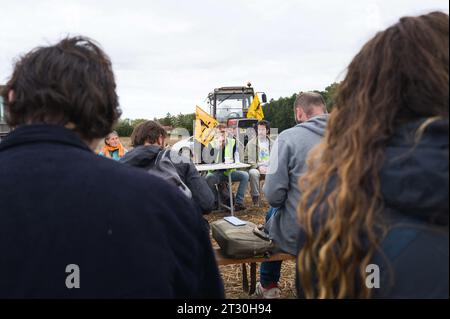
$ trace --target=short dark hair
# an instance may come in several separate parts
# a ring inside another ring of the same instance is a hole
[[[270,122],[266,120],[260,120],[259,122],[258,120],[257,126],[265,126],[266,130],[270,130]]]
[[[163,127],[157,122],[153,121],[146,121],[136,126],[132,133],[131,138],[131,142],[133,147],[143,145],[147,142],[152,144],[156,143],[156,142],[159,137],[163,137],[163,138],[167,137],[167,133]]]
[[[118,98],[115,91],[116,87],[114,76],[110,59],[94,41],[84,37],[79,37],[66,38],[54,45],[45,47],[39,47],[22,56],[15,64],[13,72],[2,93],[4,99],[7,123],[13,127],[28,123],[41,123],[61,125],[72,124],[76,127],[72,128],[86,140],[105,137],[110,131],[122,113],[118,105]],[[14,93],[14,97],[9,101],[8,96],[11,89]]]
[[[301,107],[307,115],[311,115],[314,108],[317,107],[322,107],[324,112],[326,112],[326,103],[324,99],[321,94],[314,92],[302,92],[298,94],[294,103],[294,112],[296,108]]]

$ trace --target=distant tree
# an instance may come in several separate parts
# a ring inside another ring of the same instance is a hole
[[[116,125],[115,129],[119,135],[120,136],[124,137],[128,137],[131,136],[132,133],[134,128],[131,123],[131,120],[127,118],[128,119],[119,120],[118,124]]]
[[[295,99],[297,95],[295,94],[290,97],[281,97],[277,100],[271,99],[269,103],[265,104],[263,107],[265,118],[267,120],[271,123],[271,127],[277,128],[279,133],[282,131],[295,125],[295,122],[293,110],[293,106]]]
[[[191,113],[189,114],[179,114],[174,121],[174,126],[187,129],[190,133],[192,136],[193,132],[193,123],[195,119],[195,113]]]
[[[271,127],[277,127],[279,133],[284,130],[294,126],[296,124],[294,116],[293,107],[297,94],[294,94],[290,97],[281,97],[277,100],[271,99],[269,103],[268,103],[263,106],[263,110],[265,115],[265,119],[271,122]],[[328,111],[331,111],[333,107],[335,95],[339,84],[335,82],[328,86],[322,91],[315,90],[314,92],[320,93],[323,97],[326,103]]]
[[[133,127],[134,128],[138,126],[140,124],[149,121],[146,119],[133,119],[135,120],[131,120],[131,124]]]
[[[170,113],[167,113],[165,118],[159,119],[159,123],[164,126],[173,126],[174,118]]]
[[[337,91],[339,84],[340,83],[335,82],[330,85],[326,87],[324,91],[317,91],[324,97],[328,111],[331,112],[335,102],[335,95]]]

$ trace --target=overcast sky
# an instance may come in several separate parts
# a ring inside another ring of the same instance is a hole
[[[189,1],[157,0],[142,1],[126,0],[115,1],[109,0],[100,1],[0,0],[0,84],[5,82],[11,73],[13,60],[18,56],[39,45],[52,44],[66,35],[86,35],[99,42],[112,59],[117,82],[123,118],[145,118],[162,117],[168,112],[173,114],[194,112],[196,104],[206,108],[205,96],[215,87],[245,85],[249,80],[257,91],[265,91],[269,99],[289,96],[296,92],[316,89],[321,90],[333,82],[341,79],[348,64],[364,43],[377,32],[396,22],[400,16],[421,14],[434,10],[449,11],[448,0],[314,0],[243,0],[235,1],[193,0]]]

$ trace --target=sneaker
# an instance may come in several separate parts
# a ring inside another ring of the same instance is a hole
[[[269,288],[265,288],[260,284],[262,283],[258,282],[256,287],[256,291],[255,292],[256,296],[260,297],[264,299],[281,299],[281,291],[279,287],[277,286],[276,286]]]
[[[252,199],[253,205],[258,205],[259,203],[259,197],[258,195],[256,196],[252,196]]]
[[[237,211],[241,211],[246,209],[246,208],[243,204],[239,203],[236,203],[234,207],[234,210]]]

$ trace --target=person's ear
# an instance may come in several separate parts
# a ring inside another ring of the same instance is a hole
[[[301,107],[296,107],[295,110],[295,119],[297,123],[301,122],[302,120],[303,115],[303,111],[302,111]]]
[[[164,138],[163,136],[159,136],[158,138],[158,142],[157,140],[159,146],[165,147],[164,146]]]
[[[15,92],[13,90],[9,90],[8,95],[8,102],[10,102],[14,101],[15,97]]]

